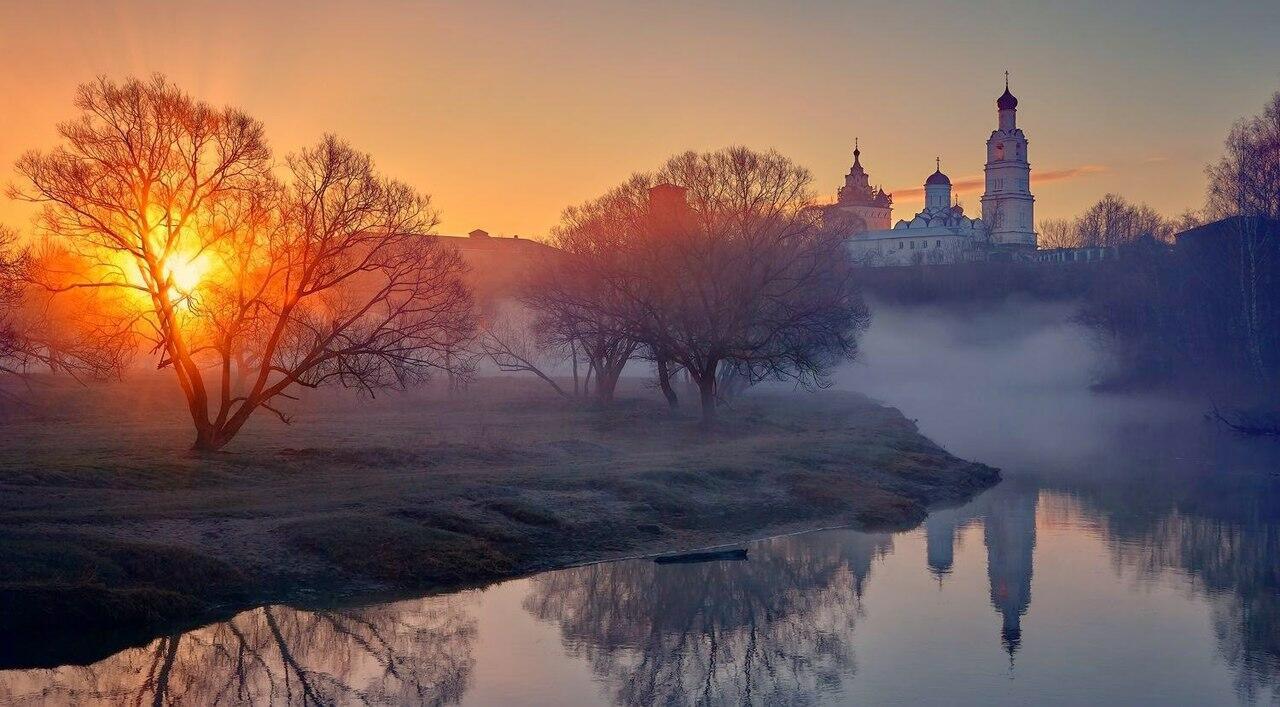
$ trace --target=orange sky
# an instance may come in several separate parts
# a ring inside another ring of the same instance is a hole
[[[1256,112],[1280,83],[1280,2],[1162,3],[1159,14],[1140,2],[1007,3],[887,2],[511,2],[440,3],[409,0],[357,3],[259,1],[253,2],[7,2],[0,6],[0,180],[11,181],[13,160],[25,149],[53,145],[55,122],[70,117],[73,86],[100,73],[116,77],[159,71],[210,102],[236,104],[263,120],[281,155],[332,131],[373,154],[383,170],[433,195],[448,233],[483,227],[494,233],[544,235],[565,205],[585,200],[682,149],[713,149],[735,143],[780,150],[813,170],[820,196],[831,197],[849,166],[853,137],[859,135],[872,180],[897,192],[895,219],[919,208],[917,188],[940,154],[943,168],[958,183],[978,178],[1005,67],[1010,69],[1030,147],[1038,219],[1074,214],[1111,190],[1173,215],[1202,201],[1204,164],[1214,158],[1233,119]],[[26,227],[28,208],[3,200],[0,221]],[[976,209],[978,192],[971,188],[961,200]]]

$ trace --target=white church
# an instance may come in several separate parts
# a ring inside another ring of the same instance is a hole
[[[1037,247],[1026,135],[1016,124],[1017,100],[1009,91],[1007,74],[1005,92],[997,99],[998,125],[987,141],[987,156],[981,218],[970,218],[953,198],[951,180],[940,170],[940,159],[924,184],[925,207],[910,219],[899,220],[890,229],[892,196],[878,188],[871,188],[865,171],[860,162],[860,151],[855,145],[854,164],[834,204],[822,208],[823,226],[846,232],[849,251],[856,263],[867,266],[886,266],[924,264],[946,264],[996,259],[1028,259]]]

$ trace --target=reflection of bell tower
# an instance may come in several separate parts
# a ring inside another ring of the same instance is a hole
[[[959,530],[959,508],[931,511],[925,522],[927,565],[930,573],[940,581],[951,573],[954,561],[954,550]]]
[[[1031,588],[1036,530],[1037,493],[1033,490],[992,497],[984,523],[984,542],[987,548],[991,604],[1002,614],[1001,641],[1011,660],[1021,643],[1021,618],[1029,608],[1031,597]]]

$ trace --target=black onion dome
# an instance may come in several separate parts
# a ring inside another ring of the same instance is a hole
[[[928,177],[925,183],[925,186],[938,185],[950,185],[951,183],[948,177],[939,170],[937,170]]]
[[[1018,102],[1015,96],[1009,91],[1008,87],[1006,87],[1005,91],[997,100],[997,106],[999,110],[1003,110],[1016,109]]]

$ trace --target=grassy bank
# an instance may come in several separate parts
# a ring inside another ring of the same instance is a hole
[[[86,399],[85,390],[47,393],[47,403],[8,414],[0,462],[0,628],[8,637],[0,662],[9,666],[85,661],[173,627],[196,624],[259,602],[312,602],[401,592],[451,589],[578,562],[709,545],[836,523],[901,528],[921,521],[929,505],[962,499],[996,482],[996,470],[955,458],[920,435],[902,414],[854,394],[750,395],[726,410],[717,431],[699,432],[693,411],[672,416],[654,395],[640,390],[608,409],[564,401],[529,383],[488,379],[459,394],[414,394],[358,403],[347,397],[313,401],[290,428],[263,417],[223,453],[204,457],[188,455],[189,434],[166,386],[132,381]]]

